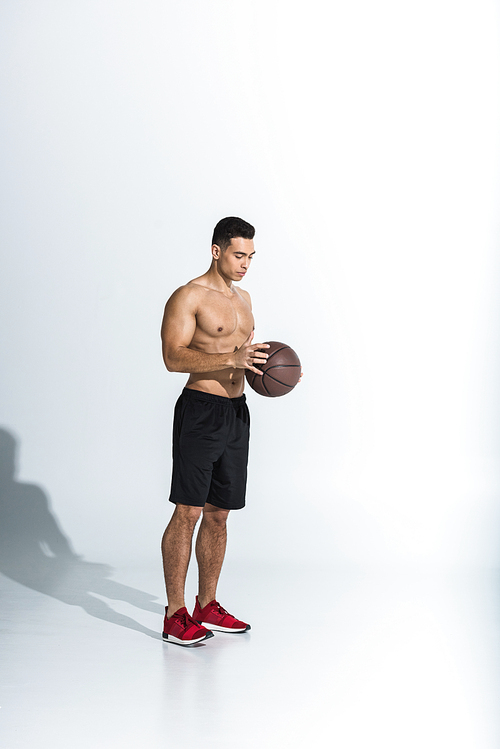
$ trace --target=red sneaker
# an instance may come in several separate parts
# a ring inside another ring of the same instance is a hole
[[[193,612],[193,619],[205,626],[215,631],[239,633],[247,631],[251,629],[250,625],[238,620],[224,609],[220,605],[215,599],[201,609],[197,595],[196,600],[195,608]]]
[[[167,611],[168,607],[165,607],[165,616],[163,628],[163,640],[184,646],[192,645],[214,636],[210,630],[198,624],[189,614],[185,607],[178,610],[167,620]]]

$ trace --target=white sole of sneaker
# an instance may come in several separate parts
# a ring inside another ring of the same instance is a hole
[[[225,632],[230,633],[242,633],[247,631],[251,629],[250,625],[248,625],[244,628],[234,629],[236,628],[228,628],[217,625],[209,624],[205,622],[198,622],[203,626],[213,631]]]
[[[172,643],[187,647],[196,644],[205,640],[209,639],[215,635],[211,632],[206,635],[199,638],[188,641],[179,639],[172,635],[164,634],[163,632],[162,637],[163,641]]]

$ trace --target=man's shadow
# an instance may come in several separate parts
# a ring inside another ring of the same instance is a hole
[[[158,638],[159,634],[143,626],[131,618],[116,612],[106,603],[92,594],[97,594],[109,599],[124,601],[144,610],[162,615],[165,609],[154,601],[156,597],[136,589],[109,579],[113,571],[110,565],[86,562],[75,553],[50,510],[48,497],[38,485],[16,482],[16,440],[9,431],[0,427],[0,572],[11,579],[29,588],[53,597],[65,603],[83,608],[91,616]]]

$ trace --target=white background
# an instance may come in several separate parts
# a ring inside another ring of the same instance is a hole
[[[497,565],[499,561],[498,450],[498,304],[496,300],[499,184],[499,49],[497,4],[486,0],[414,2],[211,2],[4,0],[0,9],[2,89],[1,160],[2,267],[0,281],[2,388],[0,425],[19,440],[19,479],[43,486],[62,528],[79,554],[104,562],[159,560],[159,539],[169,516],[170,431],[173,405],[186,377],[167,373],[160,357],[159,330],[164,302],[175,288],[208,269],[212,227],[224,215],[239,215],[256,225],[256,258],[244,285],[253,295],[258,340],[283,340],[294,347],[303,361],[304,381],[286,398],[271,400],[249,393],[253,421],[248,508],[232,517],[229,555],[235,560],[308,560],[346,565]]]

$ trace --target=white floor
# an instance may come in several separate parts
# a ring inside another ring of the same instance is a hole
[[[50,579],[50,586],[39,577],[29,586],[0,575],[2,605],[0,665],[1,744],[4,749],[68,749],[190,747],[333,747],[340,749],[497,749],[500,745],[499,593],[496,573],[422,573],[350,571],[228,565],[221,580],[219,599],[226,608],[253,625],[250,634],[220,635],[192,649],[161,642],[160,634],[164,601],[159,567],[111,571],[82,561]],[[194,573],[190,573],[188,589],[194,597]]]

